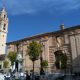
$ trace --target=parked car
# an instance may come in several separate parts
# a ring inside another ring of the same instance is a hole
[[[10,73],[6,73],[5,76],[5,80],[11,80],[11,76]]]
[[[4,70],[3,71],[1,68],[0,73],[4,74],[5,73]]]
[[[3,74],[1,72],[0,74],[0,80],[5,80],[5,78]]]
[[[21,72],[19,74],[19,80],[26,80],[26,76],[25,73]]]

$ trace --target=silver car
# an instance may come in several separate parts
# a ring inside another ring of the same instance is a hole
[[[0,80],[5,80],[5,78],[3,74],[1,72],[0,74]]]

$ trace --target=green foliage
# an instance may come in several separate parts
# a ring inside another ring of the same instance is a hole
[[[14,65],[14,63],[16,60],[16,54],[18,53],[14,52],[9,52],[8,57],[11,62],[11,65]]]
[[[47,68],[48,65],[48,61],[47,60],[43,60],[41,64],[43,68]]]
[[[3,63],[3,67],[6,68],[7,68],[9,63],[6,59]]]
[[[65,53],[62,53],[62,51],[57,51],[55,54],[56,61],[55,64],[57,69],[65,69],[67,65],[67,57]]]
[[[61,69],[65,69],[67,65],[67,58],[66,54],[63,54],[61,57],[61,61],[62,65],[61,63]]]
[[[57,60],[56,59],[55,64],[57,69],[60,69],[59,61]]]
[[[41,52],[41,44],[40,44],[35,41],[33,41],[29,44],[28,49],[28,54],[31,60],[34,61],[38,59]]]
[[[34,75],[34,61],[38,60],[41,53],[41,44],[40,44],[35,41],[33,41],[29,44],[28,49],[28,54],[33,63],[33,77]]]

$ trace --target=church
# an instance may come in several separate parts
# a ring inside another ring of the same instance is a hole
[[[80,72],[80,25],[74,26],[67,28],[64,27],[64,24],[60,25],[60,30],[59,30],[52,32],[45,33],[36,35],[30,37],[24,38],[19,40],[6,43],[7,45],[7,53],[9,53],[11,51],[17,52],[17,56],[18,54],[20,58],[21,55],[22,59],[22,63],[20,63],[18,64],[22,66],[21,67],[23,70],[27,70],[29,73],[32,69],[32,63],[30,59],[29,58],[27,51],[28,50],[27,47],[32,40],[34,40],[41,43],[43,45],[42,48],[42,56],[43,60],[47,60],[48,62],[48,67],[46,71],[50,73],[60,71],[56,68],[55,64],[56,58],[54,53],[56,53],[58,51],[63,51],[61,52],[66,53],[67,57],[67,60],[66,71],[71,72]],[[35,72],[39,72],[40,70],[40,59],[36,61],[34,67],[35,65]]]
[[[60,30],[45,33],[36,35],[29,37],[24,38],[16,41],[8,42],[6,43],[7,36],[8,30],[8,20],[7,13],[5,9],[6,8],[2,8],[1,10],[0,8],[0,69],[3,69],[3,62],[5,59],[6,54],[7,54],[11,51],[16,52],[18,56],[17,56],[20,61],[21,58],[22,62],[20,62],[22,63],[18,62],[18,69],[22,69],[21,68],[25,71],[27,70],[29,72],[32,70],[33,66],[31,60],[30,61],[29,56],[27,52],[28,48],[26,47],[28,47],[30,42],[34,40],[42,44],[42,56],[43,60],[47,60],[48,62],[48,66],[46,72],[50,72],[49,73],[60,71],[56,68],[55,61],[56,63],[56,58],[55,54],[59,51],[61,51],[67,55],[67,61],[66,70],[67,72],[71,72],[75,73],[76,72],[80,72],[80,25],[74,26],[67,28],[65,28],[64,24],[61,24],[60,26]],[[39,72],[40,70],[40,59],[36,61],[34,66],[35,68],[34,72]]]
[[[66,71],[71,72],[69,71],[76,72],[80,72],[80,25],[74,26],[67,28],[65,28],[64,24],[60,25],[60,30],[59,30],[52,32],[45,33],[36,35],[29,37],[24,38],[16,41],[8,42],[6,44],[6,40],[8,31],[8,20],[7,13],[5,9],[6,8],[2,8],[0,11],[0,69],[3,69],[3,61],[5,58],[6,48],[7,50],[7,55],[10,51],[17,52],[18,58],[22,60],[22,63],[19,62],[18,65],[18,69],[22,69],[21,68],[25,71],[27,70],[29,73],[32,69],[32,63],[30,59],[29,58],[27,51],[28,50],[27,47],[32,40],[34,40],[41,43],[42,45],[42,56],[43,60],[47,60],[48,62],[48,67],[46,71],[46,72],[50,72],[49,73],[58,71],[58,70],[55,65],[56,59],[55,54],[57,53],[55,52],[61,51],[67,55],[67,60]],[[40,70],[40,59],[36,61],[34,67],[35,65],[35,72],[39,72]]]

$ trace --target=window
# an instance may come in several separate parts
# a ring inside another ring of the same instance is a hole
[[[4,35],[3,36],[4,38]]]
[[[3,47],[3,44],[2,45]]]
[[[1,27],[1,22],[0,25]]]
[[[0,64],[0,68],[1,70],[1,66]]]
[[[6,16],[7,15],[4,15],[4,19]]]
[[[3,30],[6,30],[6,24],[4,24]]]

